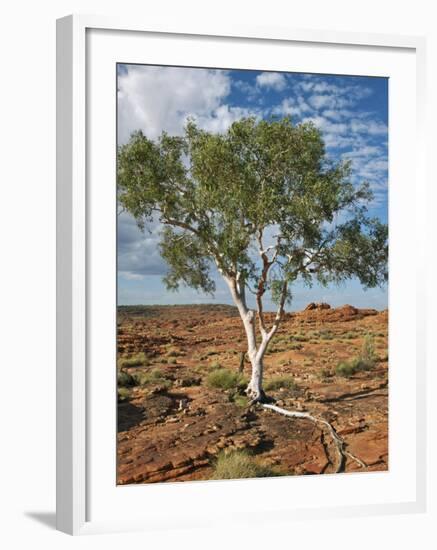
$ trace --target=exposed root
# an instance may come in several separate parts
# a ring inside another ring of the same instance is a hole
[[[346,443],[337,433],[331,423],[322,418],[311,415],[310,413],[297,411],[289,411],[280,407],[271,404],[261,403],[264,408],[274,411],[285,416],[297,418],[305,418],[310,420],[316,424],[323,424],[328,429],[336,448],[338,456],[338,463],[336,473],[344,471],[346,459],[349,458],[357,463],[360,467],[365,468],[367,465],[360,459],[345,449]]]
[[[261,404],[261,405],[274,402],[273,401],[273,399],[269,397],[265,394],[264,390],[256,391],[253,390],[250,385],[246,388],[245,392],[248,397],[250,400],[248,406],[249,407],[257,403]]]

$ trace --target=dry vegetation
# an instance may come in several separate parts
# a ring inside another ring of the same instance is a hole
[[[336,452],[327,434],[308,420],[282,417],[258,406],[249,407],[244,389],[250,374],[250,364],[246,361],[242,373],[239,368],[241,353],[245,351],[245,339],[240,319],[235,309],[229,306],[140,306],[119,308],[118,318],[118,484],[323,473],[335,472]],[[281,407],[309,412],[331,422],[351,452],[365,463],[365,469],[352,460],[346,460],[344,471],[364,471],[386,470],[388,466],[388,388],[387,313],[344,306],[336,309],[316,308],[286,316],[265,358],[265,389]]]

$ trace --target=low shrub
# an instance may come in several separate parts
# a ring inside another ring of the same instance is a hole
[[[324,340],[330,340],[334,339],[334,334],[329,330],[327,329],[323,329],[319,331],[319,337]]]
[[[227,390],[234,388],[244,383],[245,379],[240,373],[224,368],[218,368],[212,370],[208,375],[206,379],[207,384],[209,387],[222,389]]]
[[[130,389],[129,389],[125,387],[121,387],[120,389],[119,387],[117,393],[118,397],[118,401],[120,402],[127,401],[130,397]]]
[[[249,402],[249,400],[247,396],[237,393],[233,395],[232,400],[237,406],[244,408],[248,406]]]
[[[375,360],[371,360],[360,357],[356,358],[352,362],[356,369],[356,371],[368,371],[372,369],[375,365]]]
[[[338,364],[335,370],[337,375],[345,377],[349,377],[358,372],[363,371],[367,371],[372,369],[374,365],[373,361],[366,360],[360,357],[358,357],[348,361],[343,361]]]
[[[270,378],[265,381],[264,387],[266,391],[274,391],[283,388],[292,389],[296,389],[296,385],[295,381],[292,376],[282,375],[278,375]]]
[[[360,371],[369,371],[374,367],[378,359],[375,350],[373,337],[369,334],[365,336],[359,356],[348,361],[339,362],[336,368],[336,374],[340,376],[349,377]]]
[[[135,385],[135,381],[134,377],[130,374],[124,371],[119,370],[117,374],[117,383],[119,387],[126,387],[133,386]]]
[[[346,361],[342,361],[340,362],[339,362],[335,369],[335,373],[340,376],[348,378],[349,377],[356,373],[357,371],[356,367],[351,363],[353,362]]]
[[[303,345],[299,343],[293,343],[290,345],[290,349],[293,350],[301,350],[303,349]]]
[[[143,386],[152,385],[150,384],[160,385],[164,386],[168,388],[171,386],[171,381],[162,376],[162,372],[158,369],[154,369],[148,372],[144,372],[134,373],[133,377],[137,385]]]
[[[223,451],[219,454],[214,466],[214,472],[212,478],[217,480],[226,479],[256,478],[263,477],[274,477],[284,475],[273,468],[261,464],[252,456],[246,451],[235,451]]]
[[[121,368],[137,367],[142,366],[147,366],[150,364],[150,360],[144,352],[141,352],[129,357],[120,358],[117,365]]]
[[[370,365],[370,369],[375,364],[377,357],[375,350],[374,339],[369,333],[364,338],[364,339],[360,355],[360,359],[368,365]]]
[[[171,358],[174,357],[179,357],[184,355],[184,353],[180,350],[174,347],[169,347],[166,352],[166,356]]]
[[[308,337],[304,334],[294,334],[296,335],[292,335],[290,339],[293,341],[300,342],[306,342],[308,341]]]

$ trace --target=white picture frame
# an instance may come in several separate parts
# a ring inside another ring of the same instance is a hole
[[[334,45],[343,48],[360,48],[363,52],[394,51],[414,56],[416,101],[414,107],[416,153],[409,168],[414,172],[416,201],[414,234],[411,238],[418,255],[414,300],[409,306],[415,308],[414,329],[415,376],[414,452],[415,460],[413,497],[374,503],[368,502],[311,508],[281,505],[267,512],[260,508],[257,515],[255,503],[252,513],[242,514],[241,522],[278,519],[421,512],[425,510],[426,494],[425,436],[426,430],[425,375],[425,323],[424,288],[426,261],[419,261],[426,256],[417,236],[424,228],[420,215],[424,200],[424,106],[425,40],[419,37],[344,33],[276,28],[213,28],[175,28],[167,26],[152,26],[146,22],[91,16],[74,15],[58,20],[57,25],[57,529],[71,534],[187,525],[187,519],[170,511],[160,522],[159,509],[153,520],[144,512],[132,518],[99,515],[96,521],[90,514],[90,487],[93,482],[93,459],[91,455],[90,414],[93,398],[90,367],[92,341],[91,320],[96,308],[90,308],[93,276],[90,272],[90,233],[93,213],[90,200],[92,193],[88,185],[90,175],[87,125],[93,103],[90,99],[90,64],[87,57],[90,44],[86,37],[92,30],[110,33],[135,33],[136,37],[149,35],[162,40],[194,36],[198,40],[215,38],[247,44],[263,43],[271,46],[289,44],[312,44],[322,48]],[[197,497],[192,484],[171,484],[178,487],[171,488],[193,504]],[[232,482],[234,495],[251,493],[257,481]],[[166,498],[168,487],[156,486],[148,495],[150,506],[154,507],[153,499]],[[331,491],[339,483],[335,476],[328,476],[325,487]],[[226,495],[216,482],[213,490],[222,503]],[[208,521],[201,519],[197,523],[193,520],[192,525],[207,525]],[[202,495],[207,498],[208,486],[206,482]],[[172,55],[169,47],[167,58],[171,59]],[[109,247],[115,243],[111,236]],[[134,487],[137,494],[142,487]],[[115,117],[115,111],[107,115]]]

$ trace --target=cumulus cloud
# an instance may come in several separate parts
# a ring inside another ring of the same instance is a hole
[[[283,116],[289,116],[293,117],[302,118],[307,114],[312,112],[313,110],[310,105],[306,102],[303,96],[299,95],[293,97],[288,97],[283,100],[280,104],[273,108],[272,113],[276,115]]]
[[[151,139],[156,139],[163,130],[175,135],[181,135],[188,116],[194,118],[200,127],[211,132],[225,132],[234,121],[247,116],[291,116],[295,123],[310,121],[321,129],[328,153],[334,160],[342,159],[353,161],[353,182],[369,181],[375,196],[374,207],[386,205],[387,183],[387,126],[375,113],[363,108],[361,101],[372,94],[372,90],[357,79],[339,77],[327,79],[316,75],[285,75],[280,73],[266,72],[256,74],[251,77],[244,74],[221,70],[126,65],[118,76],[118,139],[120,144],[127,142],[132,132],[139,129]],[[118,222],[118,269],[123,291],[128,292],[136,285],[148,285],[151,279],[157,280],[168,271],[158,249],[160,225],[157,220],[152,223],[149,232],[141,233],[128,213],[121,213]],[[193,301],[194,297],[182,290],[181,301]],[[266,94],[266,90],[272,90],[281,95]],[[277,97],[277,103],[272,103],[271,97]]]
[[[188,117],[196,114],[206,125],[210,119],[215,119],[215,125],[223,114],[229,118],[229,114],[219,110],[230,91],[230,78],[226,71],[207,69],[199,69],[127,65],[127,70],[119,75],[118,82],[118,135],[119,143],[126,143],[133,131],[140,129],[151,139],[158,137],[163,130],[175,135],[181,133]]]
[[[373,208],[386,204],[388,166],[387,157],[387,143],[388,129],[386,123],[378,119],[374,112],[363,109],[361,101],[371,96],[372,90],[357,79],[338,78],[335,82],[325,80],[321,77],[307,75],[306,78],[291,79],[290,94],[278,105],[274,109],[274,114],[291,115],[296,122],[311,122],[322,131],[324,141],[329,154],[335,158],[351,159],[353,173],[352,178],[354,182],[368,181],[375,196]]]
[[[140,231],[134,219],[127,212],[123,212],[119,215],[118,222],[117,238],[118,250],[118,272],[121,277],[127,280],[142,280],[147,275],[163,275],[167,272],[167,267],[160,255],[158,245],[159,239],[160,225],[156,220],[150,224],[144,232]]]
[[[147,137],[155,140],[164,130],[174,135],[181,135],[188,117],[194,118],[200,127],[211,132],[224,132],[235,121],[247,116],[261,117],[262,113],[257,109],[230,105],[226,103],[231,87],[231,78],[226,71],[218,70],[128,65],[119,73],[118,84],[118,144],[126,143],[134,130],[142,130]],[[143,279],[147,275],[165,275],[167,267],[160,256],[158,246],[160,226],[156,220],[149,228],[149,232],[141,233],[132,217],[124,211],[118,218],[118,269],[120,277],[130,281]]]
[[[280,91],[284,90],[287,85],[286,77],[282,73],[268,72],[263,72],[256,77],[256,82],[258,86],[268,88],[274,89],[276,91]]]
[[[247,108],[230,106],[225,104],[220,106],[211,113],[206,115],[199,115],[195,116],[196,120],[200,127],[208,131],[216,133],[221,133],[226,131],[232,123],[244,117],[253,116],[260,118],[262,114],[259,109],[251,109]]]

